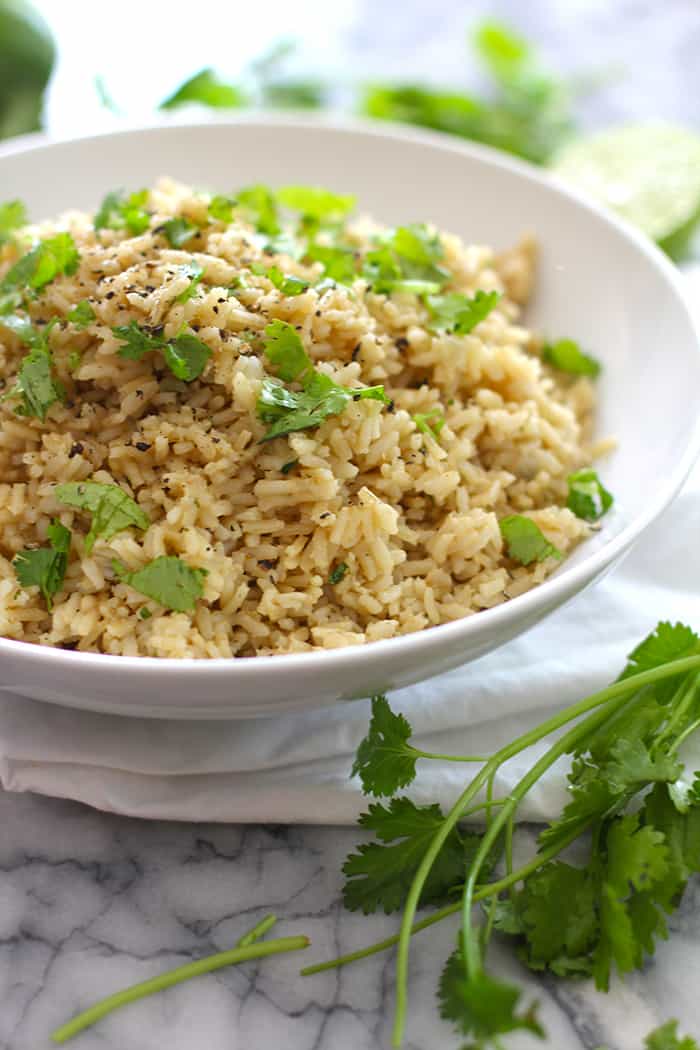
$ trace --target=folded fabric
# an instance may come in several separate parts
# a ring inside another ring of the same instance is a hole
[[[369,701],[341,702],[331,709],[243,722],[184,722],[126,718],[71,710],[22,698],[0,688],[0,780],[6,790],[35,792],[78,800],[101,809],[142,817],[203,821],[297,823],[351,823],[366,804],[357,781],[349,779],[353,755],[368,726]],[[391,695],[391,703],[412,722],[416,745],[427,751],[454,754],[488,754],[567,704],[606,684],[618,674],[628,651],[662,619],[681,620],[700,629],[700,560],[694,547],[700,531],[700,467],[695,470],[678,499],[617,569],[522,637],[477,662]],[[463,787],[469,766],[423,760],[417,780],[408,793],[418,802],[452,803]],[[565,762],[560,762],[537,786],[520,812],[525,819],[545,819],[558,813],[565,799]],[[495,787],[504,793],[534,761],[534,748],[507,765]],[[693,300],[700,304],[700,266],[687,276]]]

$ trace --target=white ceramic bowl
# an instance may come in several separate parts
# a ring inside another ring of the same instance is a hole
[[[429,220],[472,241],[506,247],[525,231],[534,231],[541,245],[541,271],[528,321],[552,336],[573,336],[601,360],[599,431],[619,437],[619,449],[600,471],[616,498],[616,511],[597,538],[583,545],[548,582],[513,601],[466,619],[395,639],[329,652],[234,660],[183,661],[84,654],[0,639],[0,681],[3,687],[39,699],[82,708],[143,716],[239,718],[296,710],[399,688],[473,660],[526,630],[608,570],[674,498],[700,446],[697,403],[700,380],[699,344],[672,266],[660,252],[628,227],[535,169],[500,154],[441,136],[370,123],[253,116],[231,122],[143,129],[49,145],[28,138],[0,149],[0,200],[20,196],[38,220],[70,207],[95,207],[108,189],[142,187],[164,173],[201,187],[225,192],[252,182],[318,184],[357,194],[360,207],[389,223]]]

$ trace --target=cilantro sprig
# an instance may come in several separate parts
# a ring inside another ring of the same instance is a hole
[[[327,375],[315,369],[294,327],[286,322],[275,320],[265,327],[265,352],[269,361],[276,369],[278,378],[287,383],[298,383],[301,390],[289,389],[277,380],[266,378],[262,382],[257,404],[257,412],[260,419],[270,425],[260,441],[265,442],[292,432],[316,427],[328,417],[342,413],[353,400],[372,399],[388,403],[383,386],[348,388],[338,384]]]
[[[399,934],[345,956],[301,971],[308,975],[361,959],[398,944],[394,1045],[401,1045],[405,1024],[410,936],[458,912],[462,916],[456,950],[448,961],[438,984],[439,1009],[475,1050],[496,1050],[505,1034],[519,1029],[543,1036],[536,1003],[523,1003],[519,988],[488,973],[485,954],[492,931],[511,939],[523,962],[536,971],[547,970],[559,977],[589,975],[605,990],[612,974],[638,968],[667,932],[667,914],[677,908],[690,875],[700,869],[700,773],[686,769],[679,748],[700,726],[700,639],[688,626],[663,622],[631,654],[623,674],[609,686],[558,713],[487,758],[427,754],[412,744],[410,723],[381,696],[373,698],[370,730],[359,746],[352,772],[360,776],[365,792],[389,797],[387,804],[371,804],[359,825],[375,834],[374,840],[361,845],[346,861],[346,906],[368,912],[404,910]],[[567,807],[541,833],[537,854],[515,868],[511,838],[520,806],[545,773],[565,755],[572,759]],[[448,814],[435,806],[419,806],[395,792],[411,784],[422,759],[480,763]],[[545,747],[505,798],[494,797],[493,784],[502,765],[540,742]],[[680,1041],[674,1021],[648,1035],[647,1050],[669,1047],[696,1050],[693,1040]],[[464,833],[460,822],[477,812],[487,815],[483,831]],[[480,933],[474,922],[473,905],[487,901],[487,921]],[[419,904],[439,906],[432,914],[414,923]],[[560,856],[575,843],[576,852]]]
[[[160,556],[145,565],[142,569],[130,572],[117,560],[113,560],[113,569],[118,578],[135,590],[170,610],[180,612],[191,612],[203,594],[205,578],[208,574],[207,570],[191,567],[177,556]]]
[[[16,230],[27,224],[28,220],[25,206],[22,201],[16,199],[0,203],[0,247],[12,239]]]
[[[45,421],[48,410],[54,403],[65,400],[65,392],[63,386],[53,373],[53,364],[47,341],[48,331],[37,333],[31,326],[23,324],[14,328],[20,338],[33,347],[21,362],[15,385],[3,396],[2,400],[16,398],[21,400],[15,411],[20,415],[38,418],[41,422]],[[10,319],[4,318],[3,323]]]
[[[73,275],[79,266],[80,257],[71,233],[62,232],[40,241],[20,258],[8,271],[0,282],[0,293],[25,292],[23,291],[38,292],[60,275]]]
[[[548,364],[558,370],[573,375],[595,378],[600,374],[601,365],[594,357],[582,351],[578,343],[570,339],[561,339],[552,343],[545,344],[542,351],[542,359]]]
[[[430,326],[433,330],[450,332],[460,335],[468,334],[491,313],[501,298],[501,294],[496,291],[486,292],[478,289],[472,297],[462,293],[448,293],[444,295],[428,295],[426,301],[431,319]]]
[[[362,275],[375,292],[390,294],[394,292],[405,292],[418,295],[428,295],[438,293],[450,277],[449,272],[438,264],[444,257],[444,249],[438,235],[430,231],[425,225],[414,224],[391,230],[377,239],[376,247],[367,252],[363,259]]]
[[[26,549],[17,554],[13,561],[13,566],[18,580],[22,587],[38,586],[45,600],[48,612],[52,611],[54,597],[62,588],[67,568],[71,541],[71,532],[55,518],[47,529],[48,546],[34,549]]]
[[[64,504],[90,513],[92,517],[91,526],[85,540],[85,550],[89,555],[97,537],[108,541],[115,535],[127,528],[132,526],[142,530],[147,530],[151,522],[147,515],[132,498],[117,485],[89,481],[64,483],[56,486],[54,492],[57,499]]]
[[[191,333],[183,332],[170,340],[163,338],[161,329],[149,329],[139,326],[136,321],[132,321],[127,325],[113,327],[112,331],[121,340],[120,357],[132,360],[139,360],[148,352],[162,350],[166,362],[171,371],[177,378],[186,382],[192,382],[202,374],[212,353],[208,346]]]
[[[499,523],[500,530],[505,543],[508,556],[526,566],[535,561],[539,562],[551,557],[556,558],[561,558],[562,554],[555,546],[548,541],[537,524],[525,515],[516,514],[503,517]]]
[[[132,236],[137,236],[145,232],[150,224],[151,216],[144,206],[148,203],[149,195],[148,190],[144,189],[129,193],[122,190],[111,191],[104,197],[99,208],[94,217],[94,230],[109,229],[118,231],[126,229]]]

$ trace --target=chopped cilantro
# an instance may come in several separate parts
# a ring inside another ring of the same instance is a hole
[[[332,568],[329,574],[328,581],[331,585],[336,585],[342,581],[350,567],[344,562],[340,562]]]
[[[15,231],[28,223],[25,205],[19,200],[16,199],[0,204],[0,246],[11,240]]]
[[[323,275],[326,280],[336,281],[342,284],[351,284],[357,274],[357,262],[355,254],[352,249],[338,245],[331,246],[312,241],[308,243],[305,252],[305,258],[312,262],[319,262],[323,267]]]
[[[283,475],[287,475],[298,465],[299,461],[298,459],[294,459],[283,464],[280,470]]]
[[[501,519],[499,523],[500,530],[507,547],[508,556],[524,565],[528,565],[535,561],[542,561],[550,557],[561,558],[561,553],[546,538],[538,526],[531,518],[518,514],[514,514]]]
[[[544,346],[542,352],[542,358],[546,363],[559,370],[567,373],[594,378],[598,376],[601,370],[601,365],[596,359],[582,351],[577,343],[570,339],[562,339]]]
[[[22,296],[18,290],[14,289],[3,293],[0,290],[0,317],[7,315],[20,308],[22,304]]]
[[[61,274],[70,275],[75,273],[78,267],[80,257],[72,237],[68,232],[62,232],[39,242],[13,265],[0,282],[0,292],[11,292],[25,287],[37,292]]]
[[[300,382],[302,391],[292,391],[268,377],[263,380],[257,406],[258,417],[271,425],[261,440],[266,441],[285,434],[317,426],[330,416],[342,413],[352,400],[366,398],[388,402],[382,386],[352,389],[341,386],[324,373],[316,371],[294,327],[276,319],[265,328],[265,352],[271,363],[276,366],[278,377],[286,382]]]
[[[190,281],[188,285],[176,298],[176,302],[185,303],[197,293],[199,283],[204,273],[204,269],[194,258],[190,263],[184,264],[179,271],[179,275],[189,277]]]
[[[436,406],[426,413],[415,413],[412,418],[418,430],[438,441],[440,432],[444,426],[446,421],[439,408]]]
[[[492,312],[502,296],[498,291],[486,292],[478,289],[472,297],[462,293],[449,293],[442,295],[429,295],[426,300],[432,323],[431,328],[455,333],[461,335],[468,334]]]
[[[151,333],[141,327],[134,320],[126,326],[116,326],[111,330],[124,342],[119,352],[120,356],[134,360],[140,360],[146,352],[162,350],[167,364],[174,375],[179,379],[189,383],[200,376],[211,354],[209,347],[190,333],[183,333],[169,340],[163,338],[161,328]]]
[[[172,248],[181,248],[199,232],[199,228],[193,223],[181,216],[178,216],[165,222],[158,230],[162,232]]]
[[[95,318],[95,311],[87,300],[82,300],[68,312],[67,319],[73,323],[80,329],[86,328]]]
[[[568,475],[568,490],[567,506],[577,517],[589,521],[596,521],[606,513],[614,502],[612,494],[602,485],[596,471],[592,469],[583,469]]]
[[[335,220],[344,218],[355,207],[356,199],[354,195],[340,195],[321,187],[297,185],[291,185],[277,189],[276,196],[278,201],[285,207],[317,220]]]
[[[290,296],[295,296],[300,294],[307,290],[309,286],[309,282],[297,276],[283,273],[278,267],[274,266],[267,268],[263,266],[256,266],[255,263],[252,269],[254,273],[262,275],[266,277],[272,282],[274,286],[284,294]]]
[[[148,190],[144,189],[127,194],[124,190],[119,190],[108,193],[104,198],[94,218],[94,229],[99,230],[105,228],[115,230],[125,229],[134,236],[142,234],[150,225],[150,213],[145,209],[149,196]]]
[[[233,211],[237,203],[235,198],[228,197],[223,195],[214,195],[208,205],[208,213],[210,218],[228,225],[233,221]]]
[[[59,319],[55,319],[42,329],[34,326],[28,316],[20,314],[11,314],[0,318],[0,324],[12,331],[23,344],[35,349],[39,348],[48,349],[48,335]]]
[[[92,523],[85,541],[85,550],[89,555],[97,537],[108,541],[116,534],[132,526],[144,530],[149,529],[150,519],[134,500],[117,485],[88,481],[59,484],[55,490],[55,496],[60,502],[78,509],[88,511],[92,516]]]
[[[451,276],[445,269],[437,265],[444,253],[440,239],[423,225],[415,224],[410,226],[400,227],[380,237],[376,247],[365,254],[363,262],[362,275],[376,292],[390,294],[394,292],[406,292],[414,294],[436,294]]]
[[[237,195],[237,201],[247,219],[249,219],[259,232],[273,237],[281,233],[275,196],[272,190],[268,187],[258,184],[240,190]]]
[[[208,573],[203,569],[190,567],[177,556],[159,556],[141,569],[130,573],[117,561],[113,562],[114,571],[121,580],[143,595],[174,611],[184,612],[193,610],[198,599],[202,597],[204,580]]]
[[[197,103],[212,108],[237,108],[245,104],[246,100],[245,96],[239,88],[220,79],[210,67],[198,72],[180,86],[176,91],[161,102],[159,108],[164,110],[176,108],[187,103]]]
[[[46,530],[50,546],[36,549],[26,549],[17,554],[13,561],[13,565],[18,580],[22,587],[38,586],[46,602],[48,612],[52,610],[54,595],[59,592],[63,584],[67,567],[72,533],[55,518]]]
[[[68,367],[71,372],[75,372],[80,365],[81,364],[82,356],[78,351],[73,350],[69,352],[67,361]]]
[[[140,360],[146,352],[152,351],[163,348],[167,341],[162,338],[162,327],[150,331],[139,326],[137,322],[132,320],[128,325],[115,326],[111,330],[123,343],[118,353],[121,357],[133,360]]]
[[[202,373],[211,355],[211,351],[208,346],[192,334],[184,333],[167,343],[164,348],[164,355],[166,362],[174,375],[179,379],[189,383],[198,378]]]
[[[138,615],[141,620],[146,620],[151,618],[152,614],[148,607],[144,606],[139,611]]]
[[[56,402],[65,400],[65,393],[60,382],[53,377],[51,356],[46,346],[38,346],[27,354],[22,361],[15,386],[3,396],[3,400],[7,398],[21,397],[21,405],[16,409],[19,414],[38,418],[43,422],[50,406]]]

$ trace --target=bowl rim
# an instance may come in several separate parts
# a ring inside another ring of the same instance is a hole
[[[32,657],[56,664],[57,671],[96,670],[149,677],[176,672],[189,678],[205,674],[211,678],[234,675],[246,681],[265,672],[306,674],[315,670],[343,670],[343,666],[365,658],[397,657],[410,649],[413,657],[432,646],[438,635],[444,646],[457,643],[464,636],[504,625],[516,615],[525,620],[541,605],[555,607],[599,575],[632,545],[674,500],[700,454],[700,419],[698,415],[689,442],[666,479],[649,500],[646,509],[577,565],[566,567],[527,592],[497,606],[466,617],[399,636],[341,648],[249,657],[184,658],[121,655],[69,650],[0,636],[0,654],[29,661]],[[0,145],[0,159],[76,144],[99,143],[108,138],[131,138],[153,134],[196,133],[213,126],[233,129],[247,125],[370,135],[396,141],[407,141],[441,152],[455,153],[521,178],[595,216],[646,258],[674,294],[676,305],[694,335],[696,352],[700,353],[700,326],[689,309],[679,271],[656,245],[633,226],[552,173],[494,148],[460,139],[446,133],[425,130],[398,123],[341,115],[326,110],[313,114],[293,110],[214,115],[204,122],[173,116],[159,122],[133,123],[110,131],[51,139],[41,132],[20,136]]]

